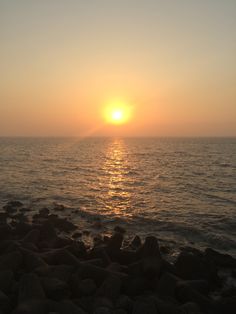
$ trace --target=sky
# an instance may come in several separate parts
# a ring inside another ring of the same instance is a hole
[[[184,136],[236,136],[236,0],[64,0],[0,0],[0,136]],[[117,100],[132,107],[132,115],[127,123],[122,125],[108,125],[104,118],[104,107]]]

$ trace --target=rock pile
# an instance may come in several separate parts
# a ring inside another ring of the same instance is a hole
[[[125,230],[117,225],[111,237],[101,237],[95,241],[93,246],[88,247],[76,236],[72,237],[60,236],[60,232],[73,232],[77,234],[83,232],[66,219],[50,213],[45,207],[33,216],[32,222],[28,223],[23,206],[20,202],[9,202],[4,208],[0,216],[0,314],[87,314],[208,314],[236,314],[236,288],[222,289],[224,285],[223,279],[219,275],[219,271],[226,270],[235,276],[236,270],[236,261],[233,257],[219,253],[209,248],[203,252],[192,248],[184,248],[173,264],[164,259],[160,251],[157,238],[152,236],[147,237],[143,243],[137,235],[127,246],[123,247]],[[64,210],[60,207],[58,211]]]

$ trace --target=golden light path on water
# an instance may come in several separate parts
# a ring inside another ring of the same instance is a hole
[[[106,194],[104,194],[104,203],[106,211],[119,216],[124,216],[128,217],[130,215],[129,212],[131,198],[131,194],[126,185],[127,181],[127,175],[129,172],[130,166],[130,162],[128,157],[127,148],[123,140],[121,139],[116,139],[111,141],[106,150],[104,163],[102,168],[104,175],[100,177],[100,183],[99,183],[101,187],[106,187]]]

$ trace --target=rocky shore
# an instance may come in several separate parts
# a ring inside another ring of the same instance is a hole
[[[236,277],[236,259],[228,255],[220,253],[210,248],[202,251],[189,247],[183,248],[173,263],[168,262],[163,251],[159,248],[157,237],[149,236],[143,242],[137,234],[128,244],[124,245],[125,231],[120,225],[115,227],[112,236],[102,236],[94,238],[93,245],[88,247],[80,238],[81,232],[73,223],[57,214],[51,214],[47,208],[42,209],[28,221],[27,210],[20,201],[11,201],[4,206],[0,214],[0,313],[27,314],[87,314],[209,314],[236,314],[236,288],[234,284]],[[58,208],[58,212],[63,211],[63,208]]]

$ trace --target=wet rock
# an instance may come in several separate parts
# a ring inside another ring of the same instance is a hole
[[[1,255],[0,258],[0,270],[3,270],[8,269],[13,271],[13,272],[17,271],[17,270],[20,266],[22,262],[22,254],[18,251],[14,251],[9,253]]]
[[[210,261],[214,261],[216,265],[221,267],[236,268],[236,259],[235,259],[231,256],[227,254],[223,254],[216,251],[210,248],[207,248],[205,251],[205,255],[208,260]]]
[[[105,279],[106,278],[110,276],[116,276],[122,280],[127,277],[127,275],[122,273],[114,272],[112,272],[106,269],[92,265],[88,263],[81,263],[79,268],[77,272],[79,276],[81,279],[92,278],[95,282],[97,286],[101,285],[101,284]]]
[[[132,314],[157,314],[156,308],[154,303],[153,302],[149,302],[146,300],[138,300],[134,302],[134,304]]]
[[[144,258],[141,264],[143,273],[147,278],[152,279],[160,276],[161,271],[162,267],[162,259],[158,257],[146,257],[148,258]]]
[[[1,241],[6,240],[7,240],[12,236],[13,232],[12,228],[9,225],[5,224],[1,224],[0,227],[0,235]]]
[[[188,302],[184,304],[179,308],[182,310],[183,314],[200,314],[202,313],[199,307],[196,303],[190,302]]]
[[[128,312],[123,309],[116,309],[111,313],[114,314],[128,314],[126,313]]]
[[[37,275],[33,274],[34,273],[30,273],[28,274],[24,274],[21,278],[19,283],[19,287],[18,302],[19,304],[24,302],[28,300],[37,299],[44,299],[45,297],[44,291],[41,284],[40,280]]]
[[[2,270],[4,271],[0,271],[0,290],[6,294],[10,292],[12,285],[14,281],[14,275],[12,271],[10,270]]]
[[[176,295],[179,301],[183,303],[190,302],[196,303],[203,311],[206,310],[210,310],[212,307],[212,303],[210,299],[205,296],[201,294],[197,291],[188,286],[186,283],[182,282],[180,283],[179,283],[176,289]]]
[[[50,265],[59,265],[61,264],[75,266],[75,267],[79,265],[80,264],[77,258],[66,249],[56,249],[49,252],[42,254],[42,258]]]
[[[32,271],[37,268],[47,266],[46,262],[36,253],[26,249],[21,248],[21,252],[23,257],[23,263],[24,267],[28,272]]]
[[[70,292],[69,291],[69,286],[64,282],[58,279],[54,278],[42,278],[41,281],[42,286],[47,297],[54,300],[58,301],[62,299],[67,299],[65,298],[69,297]]]
[[[157,291],[159,295],[169,296],[173,298],[175,298],[176,297],[175,292],[177,284],[180,280],[180,279],[172,274],[166,272],[159,278],[161,279],[157,280]]]
[[[18,208],[22,207],[23,205],[24,204],[19,201],[10,201],[8,202],[7,203],[7,204],[3,206],[3,209],[7,212],[9,213],[16,212]]]
[[[0,291],[0,310],[4,313],[8,313],[10,309],[11,305],[10,304],[10,300],[9,298],[4,292]]]
[[[235,314],[236,312],[236,295],[235,297],[223,298],[219,300],[216,304],[216,307],[218,311],[218,313],[226,314]]]
[[[133,239],[130,244],[130,247],[135,250],[139,249],[141,247],[142,243],[141,239],[137,234]]]
[[[72,237],[73,239],[77,239],[82,237],[82,233],[78,231],[77,231],[73,233]]]
[[[126,295],[120,295],[116,301],[115,306],[118,309],[122,309],[128,312],[128,313],[131,312],[131,311],[133,307],[133,301]]]
[[[57,313],[56,310],[56,305],[53,301],[47,300],[29,300],[25,302],[18,305],[18,307],[11,313],[14,314],[40,314]]]
[[[96,294],[98,295],[96,296],[102,296],[114,301],[115,300],[117,299],[120,294],[121,286],[122,283],[120,278],[115,276],[108,276],[98,290]]]
[[[150,281],[146,278],[143,276],[137,276],[133,277],[128,277],[126,281],[124,283],[123,287],[125,294],[129,295],[130,296],[135,296],[144,294],[146,290],[147,291],[150,290]]]
[[[200,252],[199,253],[182,251],[179,255],[175,264],[176,269],[179,276],[184,279],[188,280],[192,280],[205,279],[207,280],[216,282],[218,277],[217,274],[217,269],[212,264],[208,264]]]
[[[18,238],[19,236],[20,238],[24,236],[29,232],[31,231],[32,227],[29,223],[23,222],[18,222],[14,224],[14,231]]]
[[[103,307],[99,307],[94,310],[93,314],[113,314],[113,313],[110,308],[105,307],[101,306]]]
[[[61,264],[63,265],[56,265],[46,266],[35,269],[35,271],[39,276],[44,277],[56,278],[57,279],[66,282],[68,282],[73,271],[74,271],[74,267],[69,265],[65,265]]]
[[[69,300],[64,300],[59,303],[58,304],[58,310],[57,310],[59,314],[87,314],[82,309]]]
[[[116,251],[119,251],[122,245],[123,241],[123,234],[116,232],[117,233],[113,234],[109,241],[107,248],[109,253],[112,253]]]
[[[141,259],[143,258],[150,257],[161,257],[161,255],[157,238],[153,236],[147,236],[144,243],[141,247],[137,252],[137,257]]]
[[[94,294],[97,288],[97,287],[94,281],[93,280],[88,278],[88,279],[81,280],[78,286],[79,294],[85,296],[89,296]]]
[[[32,230],[21,240],[25,243],[29,242],[35,244],[37,244],[38,240],[39,242],[40,235],[40,231],[38,229],[34,229]]]
[[[121,226],[115,226],[114,228],[114,232],[117,233],[125,234],[126,232],[126,230]]]
[[[56,211],[63,212],[65,210],[65,206],[63,204],[59,204],[55,203],[54,204],[53,210]]]

